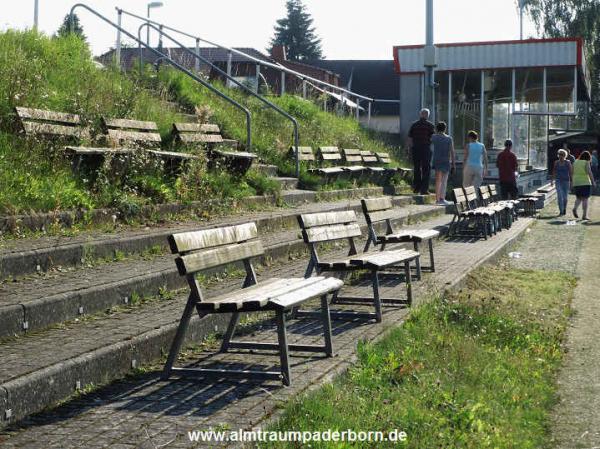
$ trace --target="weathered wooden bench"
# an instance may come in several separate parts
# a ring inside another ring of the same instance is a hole
[[[297,217],[301,228],[304,241],[309,247],[311,256],[304,276],[309,278],[315,270],[318,275],[324,272],[338,272],[345,276],[349,273],[360,270],[366,270],[370,272],[373,292],[373,297],[342,297],[336,292],[333,296],[334,302],[371,302],[374,307],[374,313],[342,311],[331,311],[332,318],[349,319],[361,318],[374,319],[380,323],[382,319],[382,302],[396,303],[408,305],[412,304],[412,281],[410,263],[420,258],[419,252],[405,249],[358,253],[354,239],[361,236],[361,230],[354,211],[303,214]],[[404,267],[407,295],[406,299],[394,298],[384,299],[380,298],[380,285],[379,274],[400,266]],[[319,245],[325,243],[347,239],[350,247],[347,257],[324,259],[319,256]]]
[[[498,211],[500,218],[500,225],[506,229],[510,228],[516,216],[516,208],[512,202],[494,201],[490,192],[488,185],[484,185],[479,187],[480,206],[491,208]]]
[[[308,146],[298,146],[298,155],[300,163],[305,163],[309,165],[315,164],[316,159],[312,147]],[[295,160],[295,147],[291,146],[289,150],[289,155],[292,160]]]
[[[476,207],[471,206],[473,199],[466,196],[463,188],[457,188],[453,190],[455,213],[449,228],[449,235],[454,236],[479,236],[486,239],[495,232],[494,225],[496,212],[488,208]]]
[[[223,165],[229,170],[238,173],[246,173],[250,168],[252,164],[257,157],[255,153],[237,150],[238,142],[231,139],[223,139],[219,126],[214,124],[186,123],[174,123],[172,133],[176,142],[187,147],[196,147],[200,146],[206,149],[209,157],[209,164],[212,168],[219,165]]]
[[[126,119],[110,118],[102,117],[102,126],[108,146],[113,149],[117,149],[131,153],[136,151],[143,150],[163,161],[166,171],[173,173],[179,172],[183,164],[188,161],[194,159],[198,159],[197,155],[181,152],[165,151],[160,149],[162,140],[156,123],[151,121],[146,121]],[[98,148],[97,150],[109,153],[108,149]]]
[[[172,253],[177,254],[175,261],[180,275],[186,277],[190,288],[190,294],[173,341],[163,373],[163,378],[168,379],[172,373],[184,375],[218,378],[230,377],[281,380],[284,385],[291,385],[289,351],[320,352],[332,357],[333,352],[328,295],[336,292],[344,285],[341,280],[329,277],[297,278],[273,278],[258,283],[251,259],[265,253],[254,222],[246,224],[175,234],[168,238]],[[221,352],[226,352],[230,349],[253,349],[278,351],[281,364],[281,371],[235,370],[215,368],[178,368],[173,366],[185,337],[187,327],[195,311],[201,318],[209,314],[232,313],[221,347]],[[321,308],[319,316],[324,328],[324,346],[287,344],[287,312],[313,298],[321,298]],[[237,262],[243,262],[246,274],[241,290],[206,299],[195,276],[197,272]],[[278,343],[239,341],[232,340],[241,313],[274,311],[276,316]]]
[[[346,165],[342,169],[348,172],[352,178],[359,179],[363,178],[368,173],[368,169],[362,164],[362,160],[361,153],[359,149],[342,149],[344,164]]]
[[[412,243],[415,251],[420,253],[420,244],[426,241],[428,245],[430,265],[427,268],[422,266],[419,259],[416,260],[417,278],[421,280],[421,270],[426,269],[432,272],[435,272],[435,265],[433,245],[433,240],[440,236],[440,232],[433,229],[407,229],[399,231],[395,230],[392,221],[395,217],[392,201],[389,197],[383,197],[371,199],[361,199],[362,208],[368,227],[368,236],[364,251],[368,250],[371,244],[375,246],[381,245],[379,249],[384,250],[387,244]],[[377,226],[385,222],[385,231],[382,233],[377,231]]]
[[[89,129],[82,121],[80,115],[32,108],[16,107],[15,112],[23,133],[27,136],[43,136],[47,138],[55,138],[67,140],[73,140],[77,142],[91,138]]]
[[[501,222],[502,216],[504,212],[504,208],[496,205],[492,206],[486,206],[482,205],[480,199],[474,186],[463,187],[464,194],[467,199],[470,210],[475,210],[479,209],[486,210],[493,212],[492,219],[492,233],[495,234],[502,229]]]
[[[327,182],[343,177],[348,173],[338,165],[342,162],[342,156],[338,147],[332,146],[322,146],[317,149],[317,154],[319,161],[323,166],[312,170],[311,171],[325,177]]]

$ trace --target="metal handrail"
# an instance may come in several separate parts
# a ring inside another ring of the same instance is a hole
[[[296,166],[296,176],[299,177],[300,167],[298,154],[299,140],[299,126],[297,120],[284,110],[268,100],[261,95],[255,92],[239,81],[205,58],[193,52],[186,46],[168,34],[158,27],[149,23],[142,23],[138,29],[138,40],[141,41],[142,31],[144,27],[157,31],[161,37],[165,37],[181,48],[186,53],[196,58],[200,61],[210,66],[218,73],[236,85],[246,93],[254,97],[292,122],[294,133],[294,150]],[[140,68],[143,68],[143,50],[140,44],[139,48],[140,54]]]
[[[197,36],[192,35],[188,33],[152,20],[148,18],[132,13],[120,8],[116,7],[118,14],[123,13],[130,16],[180,34],[230,52],[244,57],[261,65],[275,69],[295,76],[301,79],[322,85],[357,98],[371,102],[376,99],[368,97],[343,88],[292,70],[280,64],[276,64],[254,57],[234,48],[227,47]]]
[[[93,9],[86,5],[81,3],[77,3],[70,9],[70,17],[73,17],[75,9],[79,8],[83,8],[90,12],[136,42],[148,49],[159,57],[186,74],[220,97],[227,101],[242,111],[243,111],[246,117],[246,147],[247,151],[251,151],[252,146],[251,133],[251,113],[247,108],[214,87],[173,60],[168,56],[157,50],[151,47],[124,29]],[[71,19],[71,28],[75,22]]]

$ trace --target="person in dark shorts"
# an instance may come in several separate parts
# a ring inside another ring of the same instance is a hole
[[[435,131],[434,125],[429,120],[430,112],[427,108],[420,111],[420,119],[412,124],[408,133],[409,141],[409,146],[411,147],[414,170],[413,175],[413,193],[428,194],[431,165],[431,139]]]
[[[573,175],[573,168],[571,163],[566,159],[568,154],[566,150],[562,149],[559,149],[557,154],[559,158],[554,162],[552,174],[552,184],[556,186],[557,200],[559,208],[559,216],[565,216],[568,202],[568,196],[571,186]]]
[[[513,144],[512,140],[508,139],[505,142],[503,151],[498,154],[496,165],[499,170],[499,180],[502,199],[506,200],[509,199],[517,199],[518,195],[518,189],[516,179],[516,174],[518,170],[518,163],[516,155],[512,151]]]
[[[591,168],[591,154],[587,151],[583,151],[573,166],[573,187],[576,199],[573,211],[574,218],[578,218],[578,208],[581,203],[583,207],[583,220],[588,220],[587,211],[588,213],[588,201],[592,191],[592,186],[595,186],[595,182]]]

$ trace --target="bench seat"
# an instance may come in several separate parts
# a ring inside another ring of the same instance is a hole
[[[333,278],[326,278],[321,276],[310,278],[272,278],[244,289],[209,298],[198,304],[199,308],[216,312],[237,311],[262,309],[277,308],[290,308],[317,296],[330,293],[342,287],[343,281]]]
[[[131,148],[116,148],[94,147],[89,147],[67,146],[64,151],[68,154],[80,156],[107,155],[128,155],[133,154],[139,151]]]
[[[349,261],[352,265],[371,269],[376,268],[381,269],[417,259],[420,255],[418,252],[412,250],[402,249],[397,250],[391,250],[360,254],[360,256],[352,256]]]
[[[436,230],[432,229],[425,229],[421,230],[406,230],[386,235],[377,235],[377,241],[381,243],[394,243],[415,242],[413,241],[421,242],[429,240],[438,238],[440,236],[440,232]]]

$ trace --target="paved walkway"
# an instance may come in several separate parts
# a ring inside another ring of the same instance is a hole
[[[600,294],[598,294],[598,280],[600,265],[600,198],[593,197],[591,207],[590,222],[576,221],[576,225],[566,225],[567,221],[573,222],[570,216],[566,219],[556,218],[556,206],[544,212],[546,217],[538,222],[534,231],[527,236],[515,251],[521,252],[521,258],[512,260],[512,266],[535,269],[558,270],[572,273],[579,278],[572,304],[574,314],[570,321],[567,336],[567,353],[564,365],[558,375],[558,395],[560,401],[552,412],[552,436],[554,447],[562,449],[584,449],[600,448]],[[569,202],[573,205],[574,198],[570,197]]]
[[[206,430],[211,427],[235,429],[263,426],[271,419],[276,417],[282,403],[315,385],[326,381],[344,370],[354,361],[356,344],[361,339],[373,340],[381,337],[388,328],[398,325],[408,313],[405,308],[385,307],[383,325],[358,322],[334,322],[334,346],[337,356],[327,359],[317,355],[297,354],[292,358],[292,387],[284,388],[279,384],[242,381],[237,383],[180,380],[160,381],[158,377],[160,365],[144,374],[112,384],[48,412],[36,416],[22,423],[20,427],[0,435],[1,448],[104,448],[123,449],[167,447],[172,448],[201,447],[200,443],[190,443],[186,433],[191,430]],[[419,301],[428,293],[460,282],[470,270],[497,254],[531,224],[532,219],[520,219],[510,231],[504,231],[488,241],[445,241],[437,244],[436,251],[438,271],[415,285],[415,298]],[[202,364],[233,364],[246,368],[273,367],[277,362],[277,357],[243,352],[215,356],[199,348],[187,352],[181,363],[195,364],[199,356]],[[322,329],[310,321],[302,320],[291,326],[291,341],[320,342]],[[305,269],[306,259],[264,271],[261,276],[298,275]],[[383,296],[397,295],[401,297],[405,295],[405,286],[396,279],[384,282]],[[266,323],[261,328],[252,330],[252,338],[274,340],[271,323]],[[156,308],[146,319],[175,319]],[[96,333],[91,325],[89,338],[101,340],[110,336]],[[358,284],[348,290],[370,290]],[[182,307],[180,297],[178,303]]]

